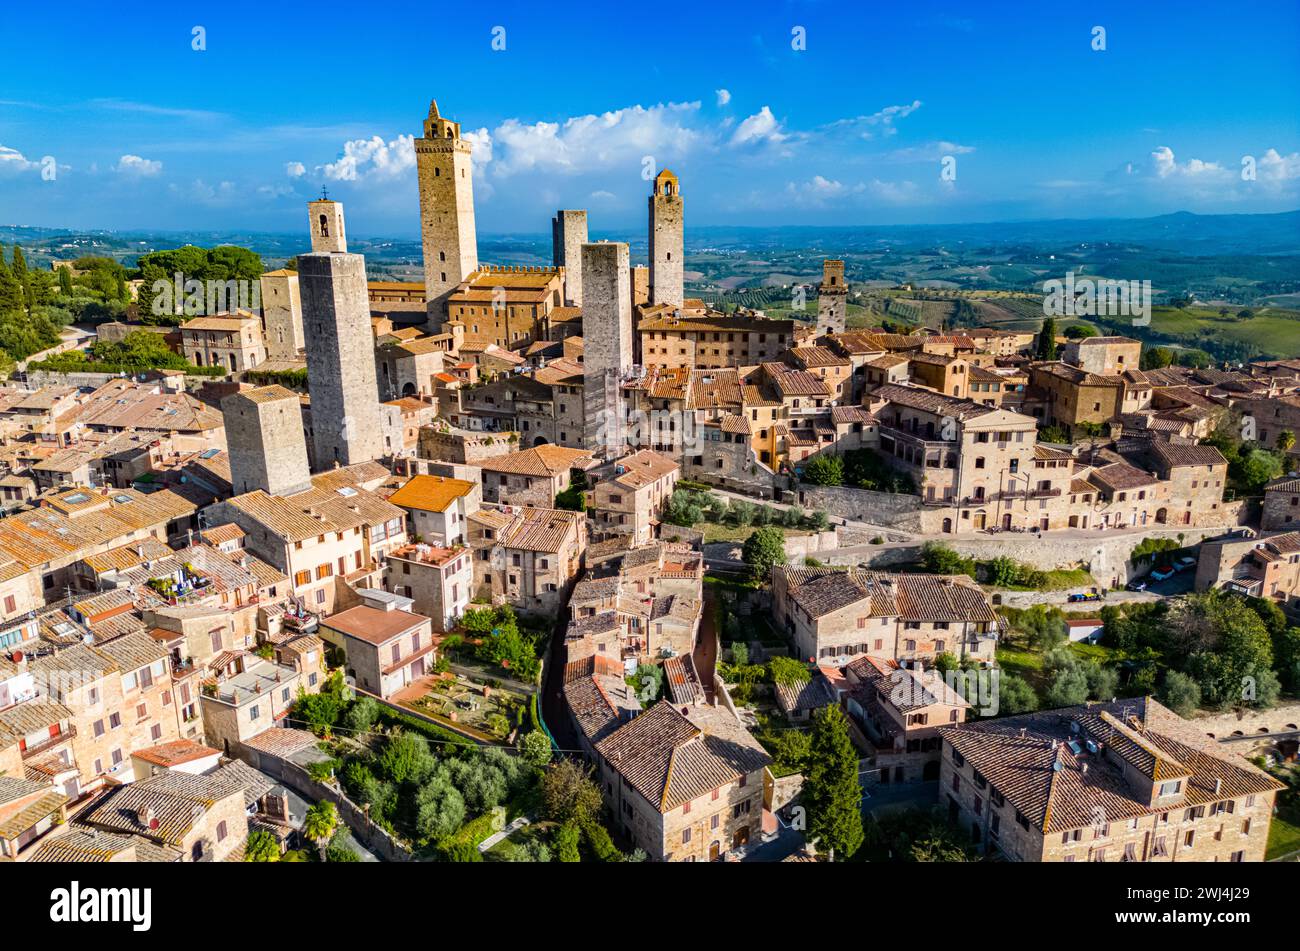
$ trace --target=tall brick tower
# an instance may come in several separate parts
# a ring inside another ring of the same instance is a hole
[[[436,101],[432,101],[423,128],[423,137],[415,140],[418,186],[420,200],[426,300],[431,328],[438,329],[446,317],[446,296],[478,268],[478,262],[472,186],[471,143],[461,137],[460,124],[440,117]]]
[[[622,375],[633,363],[629,249],[628,244],[601,242],[584,244],[581,249],[584,299],[582,320],[584,344],[584,450],[612,459],[623,452],[626,414],[621,387]]]
[[[844,333],[845,329],[847,295],[848,289],[845,279],[845,266],[842,260],[827,260],[823,261],[823,278],[818,290],[817,335]]]
[[[649,205],[650,304],[667,304],[679,309],[683,303],[684,264],[683,205],[678,179],[670,170],[664,169],[655,177]]]
[[[564,289],[564,302],[566,306],[582,307],[582,246],[588,242],[587,212],[583,210],[559,210],[552,221],[553,243],[553,262],[555,266],[565,268]]]
[[[237,495],[260,489],[272,495],[291,495],[311,488],[300,397],[282,386],[271,385],[232,394],[224,398],[221,404],[227,440],[233,490]]]
[[[299,278],[310,390],[314,464],[318,470],[376,459],[382,455],[381,419],[364,256],[347,253],[343,235],[343,212],[341,203],[316,201],[310,204],[314,251],[298,257]],[[323,214],[330,225],[330,235],[322,235],[322,244],[318,246],[316,230]],[[322,204],[333,206],[323,211],[319,209]]]

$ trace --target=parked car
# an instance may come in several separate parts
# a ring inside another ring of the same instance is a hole
[[[1171,577],[1174,573],[1174,568],[1171,566],[1162,566],[1151,570],[1149,578],[1155,581],[1163,581]]]
[[[1126,590],[1137,592],[1145,591],[1148,586],[1149,580],[1146,576],[1129,581],[1126,585]]]
[[[1067,599],[1067,603],[1074,603],[1100,601],[1102,598],[1101,594],[1096,592],[1086,592],[1082,593],[1077,593],[1069,595]]]
[[[1189,556],[1185,556],[1176,560],[1174,564],[1175,571],[1181,572],[1195,567],[1197,563],[1196,559]]]

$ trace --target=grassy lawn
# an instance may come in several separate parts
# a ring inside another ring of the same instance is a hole
[[[1059,569],[1046,572],[1047,576],[1047,583],[1044,590],[1060,590],[1090,587],[1095,585],[1095,580],[1087,570],[1081,569]]]
[[[729,525],[713,523],[703,523],[703,543],[722,542],[734,542],[742,545],[756,529],[756,526],[734,527]],[[806,535],[811,533],[805,530],[780,527],[785,537]]]
[[[1017,645],[1000,647],[996,651],[997,665],[1008,673],[1022,677],[1038,690],[1045,687],[1043,667],[1044,657],[1042,652],[1032,647]],[[1067,648],[1082,660],[1091,660],[1104,665],[1118,658],[1120,652],[1100,645],[1069,642]]]
[[[1278,816],[1274,816],[1271,823],[1266,854],[1266,860],[1270,860],[1295,851],[1300,850],[1300,827]]]

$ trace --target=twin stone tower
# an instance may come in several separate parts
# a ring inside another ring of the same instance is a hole
[[[325,198],[308,204],[312,251],[297,258],[311,403],[311,456],[317,471],[377,459],[385,453],[364,257],[348,252],[342,204]],[[564,305],[583,309],[585,442],[588,449],[608,456],[622,451],[625,417],[620,382],[633,363],[632,274],[627,243],[588,242],[587,213],[581,210],[559,210],[552,222],[554,266],[564,268]],[[446,319],[447,298],[479,269],[473,198],[472,143],[462,136],[460,124],[442,117],[434,100],[415,144],[428,327],[437,333]],[[273,495],[291,494],[310,486],[302,428],[295,425],[298,396],[280,387],[232,395],[224,403],[234,489],[237,493],[261,489]],[[649,302],[682,308],[684,275],[683,201],[677,176],[664,169],[655,176],[649,202]]]

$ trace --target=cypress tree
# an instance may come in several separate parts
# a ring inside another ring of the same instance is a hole
[[[70,269],[63,267],[57,268],[57,278],[60,294],[70,297],[73,296],[73,287]]]
[[[811,742],[810,763],[803,789],[803,801],[807,809],[808,825],[806,835],[809,840],[817,840],[820,851],[833,850],[842,860],[851,857],[863,843],[864,835],[861,807],[862,790],[859,781],[858,758],[849,736],[846,717],[837,705],[829,705],[818,710],[814,716]]]
[[[1055,319],[1051,317],[1046,317],[1043,322],[1037,345],[1037,355],[1040,360],[1055,360],[1057,356]]]

